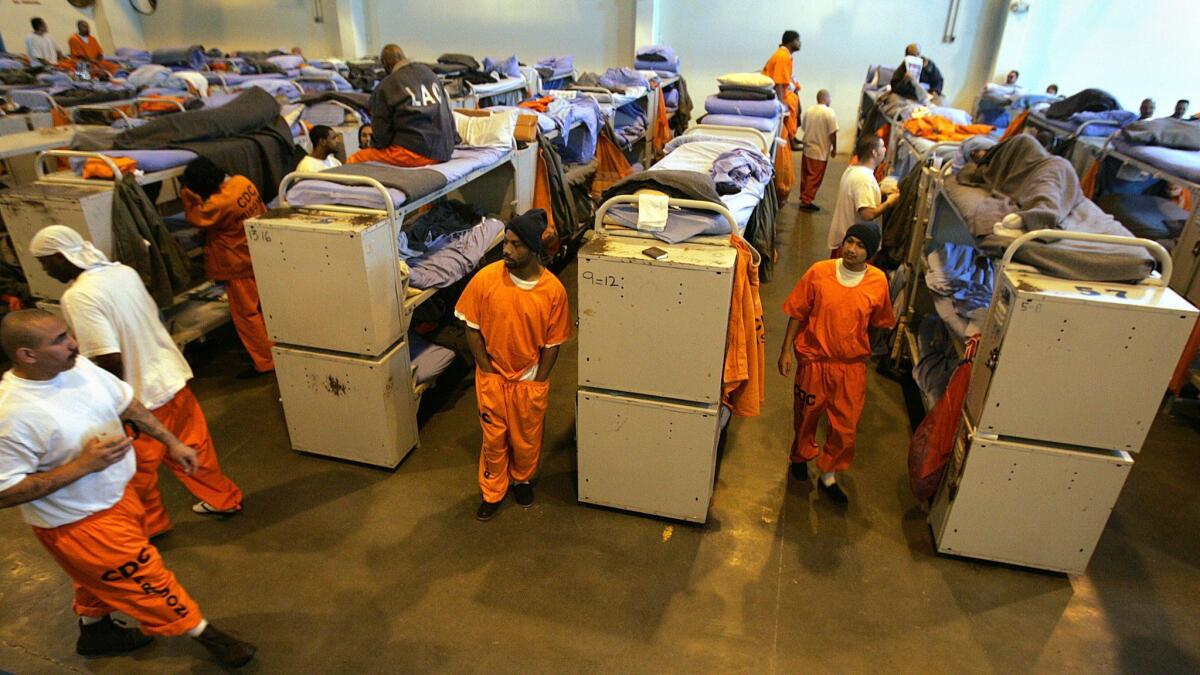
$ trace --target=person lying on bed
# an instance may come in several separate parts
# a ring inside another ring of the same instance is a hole
[[[381,52],[381,60],[387,75],[380,83],[371,96],[369,104],[372,122],[371,146],[361,149],[348,159],[348,163],[381,162],[404,167],[417,167],[449,161],[457,138],[456,129],[447,94],[437,75],[428,66],[408,61],[399,45],[387,44]]]

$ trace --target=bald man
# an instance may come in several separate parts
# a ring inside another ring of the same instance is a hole
[[[361,149],[348,159],[348,163],[376,161],[404,167],[417,167],[449,161],[457,138],[456,127],[443,84],[434,72],[425,65],[409,61],[399,45],[387,44],[381,52],[381,62],[388,74],[372,93],[369,104],[372,130],[371,147]]]
[[[196,470],[196,451],[180,442],[138,401],[131,386],[81,356],[65,322],[46,310],[34,309],[9,313],[0,324],[0,344],[13,365],[0,382],[0,508],[18,507],[37,538],[74,583],[73,609],[80,623],[76,651],[83,656],[116,654],[140,649],[151,642],[150,635],[194,637],[225,667],[242,667],[254,657],[255,647],[215,628],[202,616],[199,606],[177,580],[143,530],[143,508],[130,483],[137,466],[124,426],[132,423],[135,434],[147,434],[166,446],[168,454],[189,472]],[[110,617],[114,610],[138,620],[141,630],[129,628]]]
[[[829,158],[836,157],[838,126],[835,113],[830,106],[831,98],[827,90],[821,89],[817,95],[817,103],[805,110],[802,120],[802,126],[804,130],[804,145],[802,159],[801,191],[799,208],[808,211],[820,210],[813,202],[823,180]]]

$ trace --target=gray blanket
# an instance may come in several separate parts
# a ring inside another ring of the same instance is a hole
[[[968,228],[979,240],[980,248],[993,255],[1001,255],[1011,239],[994,235],[993,229],[1007,214],[1015,213],[1021,216],[1024,230],[1053,229],[1130,237],[1132,233],[1082,195],[1077,176],[1067,160],[1049,154],[1032,136],[1020,134],[992,148],[979,163],[968,163],[955,179],[947,181],[945,187],[947,195],[963,215]],[[1043,273],[1064,278],[1101,281],[1127,281],[1144,279],[1153,269],[1153,260],[1144,249],[1105,244],[1064,240],[1051,243],[1032,242],[1023,246],[1014,260],[1037,267]]]
[[[1200,121],[1169,118],[1142,120],[1131,124],[1120,131],[1121,138],[1129,142],[1144,145],[1153,145],[1183,150],[1195,151],[1200,149]]]
[[[386,187],[398,190],[405,194],[408,202],[415,200],[442,189],[448,182],[444,175],[436,171],[424,168],[405,168],[376,163],[355,163],[327,169],[321,173],[345,175],[363,176],[375,179]]]
[[[653,189],[665,193],[670,197],[712,202],[718,204],[723,204],[710,175],[694,171],[656,170],[635,173],[617,182],[604,193],[603,200],[619,195],[629,195],[643,189]]]

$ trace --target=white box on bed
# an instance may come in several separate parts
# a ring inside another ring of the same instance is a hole
[[[34,297],[53,300],[59,300],[66,286],[45,274],[37,260],[29,251],[29,246],[36,233],[48,225],[62,224],[75,230],[107,256],[112,256],[112,235],[111,216],[113,193],[110,184],[91,186],[44,183],[34,183],[0,191],[0,214],[8,231]]]
[[[1199,313],[1171,289],[1153,286],[1067,280],[1009,269],[997,278],[998,288],[983,331],[966,400],[967,412],[980,434],[1130,452],[1141,449],[1173,371]]]
[[[246,222],[246,230],[268,334],[273,341],[283,344],[374,356],[384,353],[402,337],[406,327],[403,298],[398,296],[399,271],[397,249],[388,220],[375,215],[304,209],[277,209]]]
[[[300,451],[390,468],[399,464],[418,443],[417,398],[412,386],[408,341],[403,339],[379,357],[362,357],[276,345],[272,348],[280,392],[292,447]]]

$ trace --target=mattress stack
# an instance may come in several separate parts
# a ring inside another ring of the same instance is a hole
[[[737,73],[718,77],[719,93],[708,97],[705,102],[706,115],[702,121],[707,124],[751,127],[766,132],[775,131],[784,108],[775,95],[773,80],[759,73]]]
[[[650,45],[638,49],[635,54],[634,69],[653,71],[664,76],[672,76],[680,74],[680,61],[678,55],[669,47],[661,45]]]

